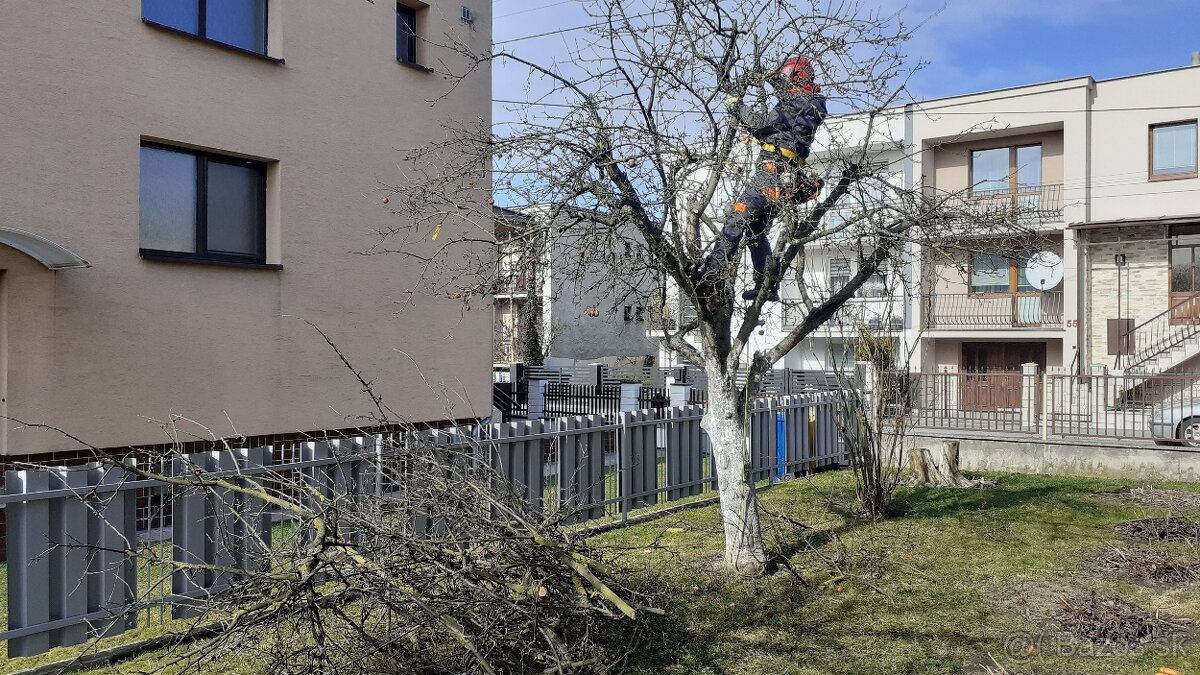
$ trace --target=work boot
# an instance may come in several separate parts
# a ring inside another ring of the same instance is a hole
[[[757,287],[746,291],[742,294],[742,298],[747,301],[754,301],[758,296],[761,290],[761,287]],[[780,297],[776,291],[772,291],[767,298],[767,302],[779,302],[781,301]]]

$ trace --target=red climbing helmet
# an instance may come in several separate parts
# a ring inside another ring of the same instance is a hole
[[[794,94],[801,91],[816,92],[820,89],[814,83],[814,73],[811,61],[806,56],[794,56],[787,59],[777,72],[778,76],[786,85],[790,85],[790,92]]]

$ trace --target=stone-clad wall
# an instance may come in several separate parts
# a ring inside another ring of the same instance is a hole
[[[1114,263],[1114,256],[1120,252],[1126,255],[1126,265],[1121,272],[1120,284],[1121,288],[1120,300],[1121,312],[1126,318],[1133,318],[1139,324],[1169,309],[1169,271],[1168,246],[1159,228],[1153,228],[1151,232],[1132,235],[1123,232],[1122,241],[1118,241],[1115,233],[1093,234],[1088,249],[1088,275],[1087,302],[1089,361],[1095,365],[1112,366],[1114,357],[1108,356],[1107,341],[1107,319],[1118,318],[1118,271]]]

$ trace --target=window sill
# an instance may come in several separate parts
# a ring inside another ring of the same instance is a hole
[[[211,45],[233,52],[279,65],[285,64],[285,60],[234,45],[214,40],[147,19],[143,17],[142,22],[149,27]]]
[[[402,59],[397,58],[397,63],[407,68],[427,73],[433,73],[435,69],[414,62],[410,62]]]
[[[1180,180],[1196,179],[1200,174],[1193,172],[1191,173],[1181,173],[1175,174],[1153,175],[1149,176],[1149,182],[1162,182]]]
[[[143,249],[139,249],[139,257],[146,261],[194,264],[222,266],[251,269],[274,270],[283,270],[283,264],[262,263],[245,261],[225,260],[195,257],[167,252]]]

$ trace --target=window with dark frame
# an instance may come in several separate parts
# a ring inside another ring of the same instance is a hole
[[[267,54],[267,0],[142,0],[142,16],[146,21],[205,39],[263,55]]]
[[[265,186],[266,166],[260,162],[144,142],[141,147],[140,186],[140,254],[146,258],[253,264],[265,264]]]
[[[397,60],[408,64],[417,65],[417,10],[398,2],[396,7],[397,15],[396,37],[397,41]]]
[[[1171,228],[1169,242],[1170,292],[1176,294],[1200,294],[1200,226],[1178,226]]]
[[[1150,125],[1150,147],[1149,167],[1151,180],[1190,178],[1197,177],[1197,120]]]

